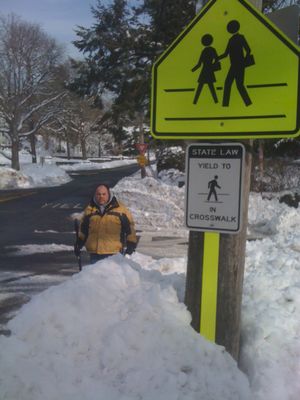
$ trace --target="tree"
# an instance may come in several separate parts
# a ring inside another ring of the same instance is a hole
[[[104,88],[116,94],[128,78],[128,74],[133,67],[130,61],[130,44],[133,30],[130,24],[126,1],[122,0],[114,0],[112,5],[106,6],[102,5],[100,0],[98,0],[97,6],[92,8],[92,13],[96,21],[91,28],[78,27],[76,33],[79,39],[74,42],[75,46],[85,55],[85,62],[74,63],[74,67],[80,72],[80,75],[74,79],[73,87],[82,94],[86,94],[95,96],[96,101],[100,98]]]
[[[85,61],[73,63],[78,75],[73,82],[73,86],[82,94],[94,95],[98,100],[106,89],[114,94],[114,112],[119,115],[124,114],[140,127],[140,135],[143,136],[143,124],[149,117],[149,104],[151,77],[151,68],[154,60],[171,42],[195,14],[196,1],[144,0],[140,6],[129,8],[129,2],[122,0],[115,0],[109,5],[105,5],[102,1],[98,0],[97,6],[91,9],[96,22],[90,28],[78,27],[76,32],[78,39],[73,43],[85,56]]]
[[[53,84],[56,69],[62,58],[62,50],[53,39],[44,33],[38,25],[24,22],[14,15],[0,18],[0,116],[5,125],[2,131],[10,140],[11,144],[12,166],[16,170],[20,169],[19,160],[19,144],[20,138],[36,134],[40,128],[50,121],[57,109],[57,102],[63,95],[62,89],[58,90]]]
[[[106,130],[111,121],[111,115],[109,111],[103,111],[91,104],[91,100],[87,98],[82,98],[75,94],[69,91],[65,97],[63,103],[62,111],[55,116],[55,121],[51,127],[52,131],[56,132],[66,140],[67,146],[68,157],[70,157],[70,144],[77,145],[75,144],[80,144],[83,159],[87,159],[87,147],[88,139],[92,136],[99,137],[100,139],[102,133],[106,133]],[[98,147],[99,145],[99,139],[98,141]]]
[[[196,0],[180,0],[175,2],[171,0],[144,0],[137,6],[129,6],[130,2],[123,0],[113,0],[111,5],[105,6],[102,1],[98,0],[96,7],[92,9],[95,21],[91,28],[78,27],[76,32],[79,39],[73,43],[85,56],[85,62],[73,63],[78,75],[72,85],[82,94],[93,95],[98,100],[107,89],[114,94],[113,111],[118,128],[114,131],[118,133],[117,142],[119,139],[123,121],[129,119],[138,130],[139,142],[144,144],[144,126],[149,124],[149,109],[151,86],[151,70],[153,62],[167,47],[196,14]],[[142,177],[146,176],[145,169],[141,168]]]
[[[300,3],[297,1],[299,0],[263,0],[261,1],[262,5],[262,11],[264,14],[280,9],[284,7],[285,7]],[[199,3],[201,3],[201,6],[205,5],[210,0],[200,0]]]

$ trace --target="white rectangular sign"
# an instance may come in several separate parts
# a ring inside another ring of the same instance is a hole
[[[245,150],[243,145],[238,143],[210,144],[206,143],[204,144],[193,144],[188,146],[186,160],[186,172],[187,180],[186,184],[185,215],[186,226],[191,230],[206,231],[214,231],[226,233],[238,233],[241,228],[242,202],[242,193],[244,166],[244,158]]]

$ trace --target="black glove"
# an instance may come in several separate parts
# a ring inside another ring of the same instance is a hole
[[[131,242],[127,242],[127,247],[125,253],[126,254],[130,255],[135,251],[136,247],[136,243]]]
[[[84,244],[84,242],[82,240],[78,238],[75,243],[74,246],[74,253],[76,257],[79,257],[80,255],[81,250]]]

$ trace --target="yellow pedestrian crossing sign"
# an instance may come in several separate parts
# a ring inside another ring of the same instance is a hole
[[[299,133],[300,110],[299,103],[299,48],[259,11],[245,0],[211,0],[154,64],[153,68],[151,112],[151,131],[154,137],[161,139],[176,138],[192,139],[255,138],[296,137]]]

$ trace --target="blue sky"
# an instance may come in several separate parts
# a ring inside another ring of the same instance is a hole
[[[18,15],[24,20],[30,22],[38,23],[43,29],[47,33],[58,41],[66,46],[67,54],[73,57],[79,57],[77,50],[71,43],[71,41],[77,39],[73,29],[78,25],[89,27],[94,23],[91,12],[91,5],[96,5],[98,0],[0,0],[0,14],[5,15],[12,13]]]

